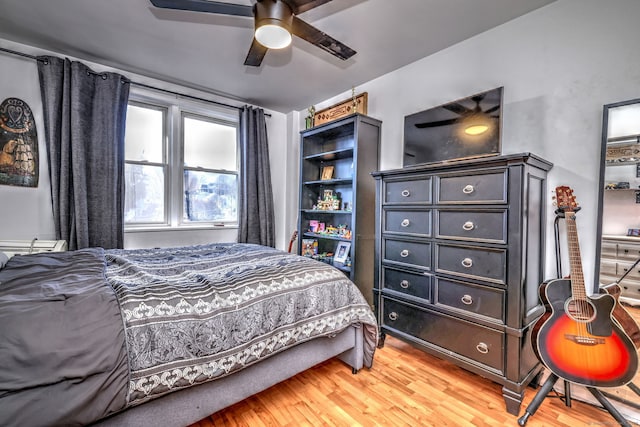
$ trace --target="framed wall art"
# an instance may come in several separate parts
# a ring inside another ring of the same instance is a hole
[[[17,98],[7,98],[0,105],[0,184],[5,185],[32,187],[37,187],[39,174],[38,149],[38,142],[35,121],[30,107],[23,101]]]

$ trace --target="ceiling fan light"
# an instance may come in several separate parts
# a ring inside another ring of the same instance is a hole
[[[489,128],[489,126],[484,124],[474,124],[467,126],[464,130],[465,133],[469,135],[480,135],[486,132]]]
[[[255,37],[258,42],[269,49],[281,49],[290,45],[292,41],[292,37],[289,31],[276,23],[269,23],[257,27],[255,33]]]

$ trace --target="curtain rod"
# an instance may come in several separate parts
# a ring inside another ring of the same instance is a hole
[[[132,85],[154,90],[159,91],[173,95],[191,99],[194,100],[211,103],[222,106],[239,110],[242,108],[240,107],[195,96],[181,93],[166,89],[160,88],[142,83],[131,81]],[[3,51],[7,53],[31,59],[37,61],[40,59],[36,56],[32,55],[21,52],[16,51],[2,47],[0,47],[0,51]],[[265,116],[271,117],[271,114],[267,113],[264,113]]]

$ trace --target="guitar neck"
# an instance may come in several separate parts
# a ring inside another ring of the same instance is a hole
[[[570,264],[570,278],[573,297],[579,300],[583,300],[587,298],[582,266],[580,249],[579,245],[578,236],[575,218],[575,212],[566,210],[565,215],[567,230],[568,247]]]

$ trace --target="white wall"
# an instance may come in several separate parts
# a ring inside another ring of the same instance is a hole
[[[595,255],[601,136],[602,108],[604,104],[640,97],[640,27],[636,24],[640,13],[640,0],[559,0],[554,3],[356,88],[356,92],[368,92],[368,115],[382,120],[381,170],[402,167],[403,120],[406,115],[493,88],[504,86],[502,153],[532,152],[555,164],[549,175],[549,191],[562,184],[572,187],[581,207],[577,222],[586,282],[591,284]],[[548,219],[546,275],[550,278],[556,277],[552,226],[554,207],[549,203],[547,213]],[[319,110],[351,96],[350,90],[317,104]],[[306,112],[301,110],[298,124],[301,128]]]
[[[55,230],[52,214],[50,187],[47,164],[42,106],[36,62],[31,59],[13,55],[0,51],[0,101],[10,97],[20,98],[30,106],[35,117],[39,143],[40,163],[40,175],[38,188],[16,187],[0,185],[0,239],[55,239]],[[287,165],[288,142],[287,129],[287,115],[278,112],[264,110],[272,116],[267,117],[267,132],[269,137],[270,153],[276,222],[276,247],[286,249],[291,231],[287,221],[290,214],[288,191],[288,176],[281,171],[290,169]],[[237,229],[228,227],[224,229],[180,231],[126,232],[125,237],[125,248],[185,245],[216,242],[236,241]],[[81,58],[70,58],[82,61],[95,70],[119,72],[137,82],[168,90],[238,106],[242,106],[241,102],[211,95],[82,60]],[[0,39],[0,46],[12,50],[32,55],[48,55],[65,56],[56,53]]]
[[[38,138],[39,166],[39,182],[36,188],[0,185],[0,239],[26,239],[30,240],[36,237],[42,240],[55,239],[55,234],[51,204],[50,185],[44,141],[44,128],[41,98],[36,63],[31,59],[15,56],[10,56],[0,53],[0,102],[12,97],[18,98],[24,101],[31,109],[35,119]]]

